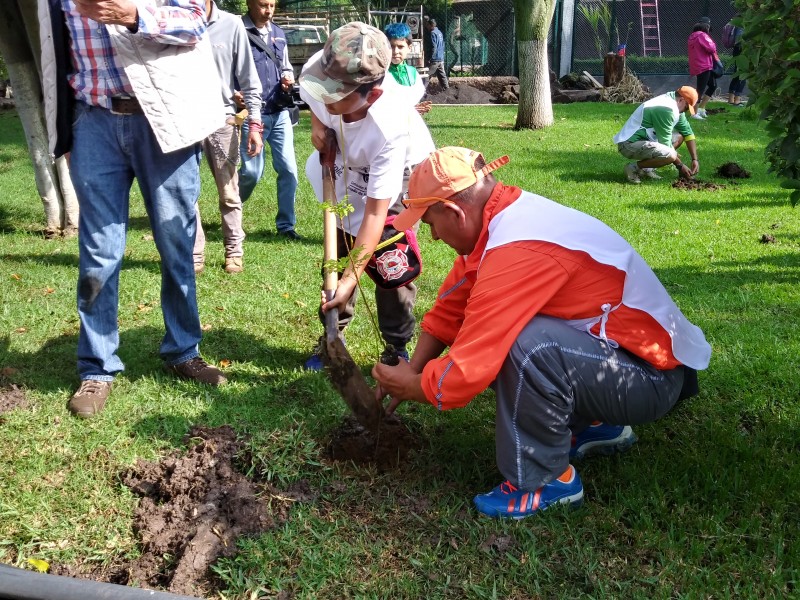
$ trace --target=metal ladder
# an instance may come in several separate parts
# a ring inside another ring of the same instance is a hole
[[[660,28],[658,12],[658,0],[640,0],[640,8],[643,42],[643,56],[661,56],[660,32]]]

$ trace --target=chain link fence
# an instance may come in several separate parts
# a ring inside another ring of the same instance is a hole
[[[570,72],[587,71],[595,76],[603,76],[603,57],[608,52],[615,52],[624,43],[627,66],[640,76],[685,76],[688,81],[687,39],[695,25],[703,15],[711,18],[713,38],[725,63],[730,51],[722,46],[722,28],[736,12],[731,0],[557,0],[548,40],[549,66],[560,76]],[[345,6],[329,2],[284,2],[278,8],[278,15],[297,19],[324,18],[331,30],[351,20],[368,21],[381,29],[392,20],[408,21],[410,15],[435,19],[445,38],[445,63],[451,77],[468,76],[505,76],[518,74],[513,0],[454,0],[448,3],[437,3],[438,11],[430,11],[422,4],[398,4],[390,1],[354,2]],[[431,39],[420,23],[413,36],[420,41],[425,56],[429,56]]]
[[[688,77],[687,40],[695,24],[704,16],[710,17],[712,26],[711,35],[717,45],[720,56],[725,60],[725,55],[731,52],[722,46],[722,28],[736,12],[731,0],[706,0],[702,2],[692,2],[685,0],[576,0],[574,13],[572,59],[572,71],[580,72],[585,70],[594,75],[603,75],[603,55],[608,52],[616,52],[621,45],[625,44],[626,64],[630,69],[640,75],[684,75]]]

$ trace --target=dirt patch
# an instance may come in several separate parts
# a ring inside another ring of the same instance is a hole
[[[760,237],[760,242],[764,244],[772,243],[776,243],[776,239],[773,235],[769,234],[762,234],[761,239]]]
[[[140,461],[119,476],[122,482],[142,498],[135,512],[133,528],[141,543],[141,556],[131,562],[103,571],[88,572],[67,566],[55,568],[52,573],[77,576],[126,585],[134,583],[143,587],[164,589],[177,594],[202,595],[214,588],[208,572],[208,566],[218,558],[235,554],[237,537],[252,535],[268,530],[286,519],[285,503],[266,501],[277,494],[269,486],[252,483],[234,467],[243,446],[230,426],[216,428],[194,427],[184,439],[189,448],[185,453],[178,451],[158,462]],[[289,501],[306,497],[307,493],[301,490],[299,497],[294,499],[291,492],[283,492],[279,497]]]
[[[455,82],[451,79],[449,89],[443,89],[437,84],[429,85],[427,94],[424,99],[429,100],[434,104],[490,104],[497,103],[496,96],[491,93],[484,91],[470,85]]]
[[[751,178],[751,173],[743,168],[737,162],[728,162],[718,167],[716,172],[718,176],[729,179],[746,178]]]
[[[15,409],[23,409],[28,407],[28,401],[23,390],[14,384],[11,384],[0,388],[0,415]]]
[[[706,109],[706,114],[709,115],[713,115],[727,112],[726,108],[722,107],[718,108],[714,108]]]
[[[726,185],[718,184],[698,179],[688,179],[680,178],[673,182],[672,187],[677,189],[688,190],[713,191],[718,191],[725,189]]]
[[[326,447],[328,458],[337,461],[351,461],[359,465],[372,464],[379,470],[389,470],[397,467],[404,462],[410,452],[421,447],[419,440],[396,415],[384,418],[376,435],[361,425],[355,417],[348,415],[344,420],[341,426],[332,432],[331,438]]]
[[[383,409],[363,375],[353,360],[340,337],[336,337],[328,343],[324,335],[319,341],[319,345],[326,374],[334,387],[344,399],[360,423],[372,431],[377,431],[383,416]]]

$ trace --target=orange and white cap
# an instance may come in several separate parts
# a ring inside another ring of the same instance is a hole
[[[451,197],[468,188],[493,171],[509,162],[509,156],[503,156],[481,167],[475,167],[479,158],[484,163],[483,155],[476,151],[460,147],[444,147],[433,152],[415,168],[410,178],[408,196],[403,202],[405,209],[394,220],[393,227],[399,231],[411,228],[416,222],[420,220],[429,207],[439,202],[455,202]]]

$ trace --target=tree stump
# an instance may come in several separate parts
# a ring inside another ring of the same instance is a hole
[[[607,53],[604,58],[604,87],[612,87],[618,84],[623,78],[625,67],[625,55],[620,56],[614,53]]]

